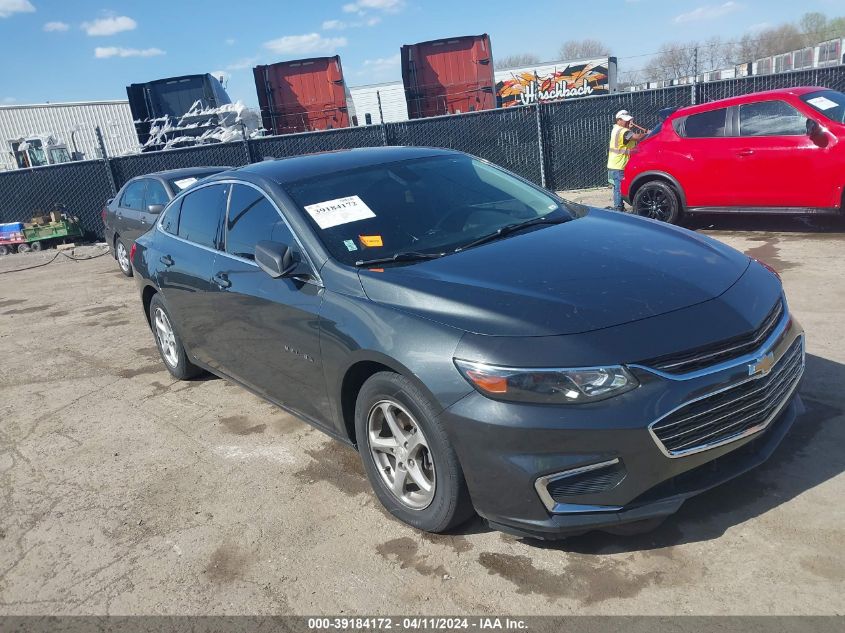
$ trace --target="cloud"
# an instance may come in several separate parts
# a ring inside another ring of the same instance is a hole
[[[380,23],[382,19],[380,16],[372,16],[365,19],[358,20],[353,22],[346,22],[342,20],[333,19],[324,21],[322,24],[322,30],[326,31],[331,30],[344,30],[349,28],[371,27]]]
[[[322,30],[342,30],[347,28],[347,23],[341,20],[331,19],[333,20],[327,20],[322,23]]]
[[[326,38],[316,33],[285,36],[264,43],[265,48],[275,53],[283,55],[293,55],[323,53],[334,53],[336,49],[347,45],[347,39],[344,37],[334,37]]]
[[[232,71],[243,70],[248,68],[252,68],[258,61],[259,59],[258,55],[253,57],[243,58],[236,61],[228,65],[224,68],[228,71]]]
[[[234,45],[236,42],[237,41],[233,38],[228,38],[224,40],[224,43],[229,46]]]
[[[391,56],[382,58],[368,59],[363,62],[363,68],[355,74],[362,76],[367,75],[372,82],[377,81],[383,78],[398,76],[400,68],[401,58],[399,53]]]
[[[48,32],[63,32],[68,31],[70,27],[69,24],[59,21],[52,21],[44,24],[43,27],[43,31]]]
[[[754,33],[762,31],[771,27],[773,25],[769,22],[766,21],[753,24],[746,29],[749,32]]]
[[[90,36],[110,36],[121,32],[133,30],[137,28],[137,22],[131,18],[126,16],[111,16],[98,19],[91,22],[83,22],[81,28]]]
[[[679,15],[674,18],[674,23],[686,23],[719,18],[742,9],[744,6],[731,0],[719,5],[707,5],[698,7],[691,11]]]
[[[115,57],[150,57],[164,55],[167,53],[159,48],[152,48],[140,49],[117,47],[95,47],[95,58],[101,59]]]
[[[18,13],[30,13],[36,10],[29,0],[0,0],[0,18],[6,18]]]
[[[404,6],[404,0],[356,0],[358,1],[343,5],[342,10],[347,13],[355,13],[362,15],[369,11],[381,11],[391,13],[395,13],[401,10]]]

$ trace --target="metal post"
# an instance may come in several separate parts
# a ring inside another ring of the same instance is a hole
[[[378,106],[380,119],[380,123],[384,124],[384,119],[383,115],[382,104],[380,95],[380,91],[376,91]]]
[[[691,88],[691,104],[694,105],[697,103],[697,97],[698,61],[698,46],[695,46],[693,53],[693,63],[694,69],[693,82]]]
[[[250,145],[245,123],[241,122],[240,124],[242,133],[242,137],[244,148],[246,160],[246,164],[250,164],[253,162],[251,152]]]
[[[547,187],[545,168],[545,152],[543,138],[543,130],[542,125],[539,99],[538,98],[535,107],[535,115],[538,138],[538,147],[541,183],[543,188]]]
[[[111,188],[112,195],[115,196],[117,193],[117,189],[115,180],[101,130],[99,126],[95,126],[95,131],[102,157],[106,170]]]

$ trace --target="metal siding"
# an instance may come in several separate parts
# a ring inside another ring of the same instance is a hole
[[[355,107],[359,125],[364,125],[366,112],[372,115],[372,124],[408,121],[409,117],[403,82],[388,83],[355,87],[350,88],[350,93]],[[378,94],[381,98],[384,121],[379,120]]]
[[[0,154],[0,169],[15,169],[16,165],[9,144],[10,140],[38,134],[53,135],[68,146],[69,152],[74,151],[71,136],[73,128],[78,125],[82,128],[75,136],[77,149],[83,153],[85,159],[99,158],[99,150],[94,129],[97,125],[101,128],[109,155],[114,156],[138,152],[138,145],[128,101],[8,106],[0,106],[0,143],[2,147]]]

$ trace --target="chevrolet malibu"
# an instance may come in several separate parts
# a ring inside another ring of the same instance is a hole
[[[621,532],[646,530],[677,510],[687,499],[767,460],[792,425],[799,405],[795,392],[804,368],[803,331],[789,310],[778,275],[766,266],[708,237],[652,220],[573,205],[489,163],[458,152],[418,148],[379,148],[344,151],[263,162],[212,176],[173,199],[151,231],[137,239],[131,255],[144,310],[165,366],[176,378],[187,379],[205,370],[237,383],[357,449],[374,492],[392,515],[421,530],[444,532],[478,513],[497,529],[528,537],[553,538],[595,529]]]

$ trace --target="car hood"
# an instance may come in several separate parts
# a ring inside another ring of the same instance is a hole
[[[726,292],[742,275],[750,263],[748,257],[715,240],[687,230],[640,218],[592,209],[582,217],[560,224],[537,229],[435,260],[358,272],[365,292],[372,301],[473,333],[503,336],[543,336],[580,333],[605,328],[674,311],[709,300]]]

